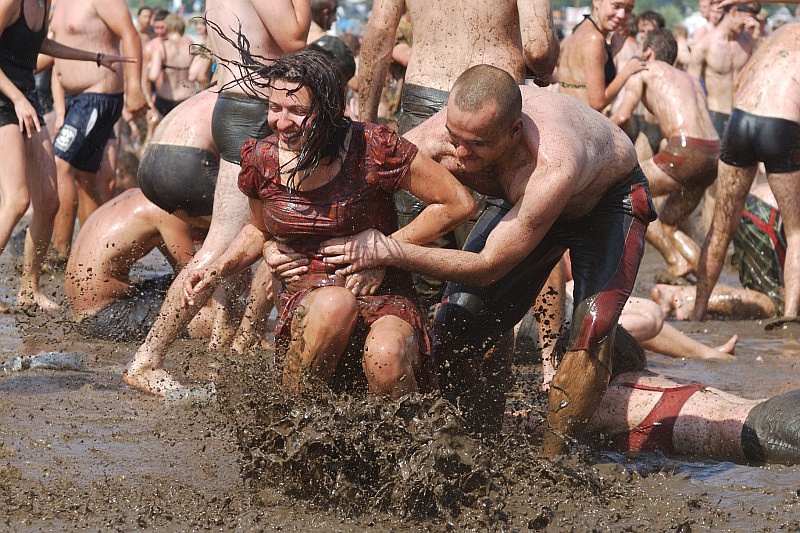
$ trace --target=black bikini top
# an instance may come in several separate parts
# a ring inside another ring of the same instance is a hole
[[[36,67],[38,53],[46,36],[47,28],[47,10],[44,11],[41,27],[38,31],[31,30],[25,19],[24,0],[20,0],[20,16],[15,22],[7,27],[0,36],[0,68],[7,77],[23,92],[33,90],[35,86],[33,73]]]
[[[604,39],[604,43],[607,55],[607,59],[604,66],[605,87],[607,87],[616,76],[617,72],[612,52],[611,44],[606,41],[602,32],[590,15],[584,15],[584,20],[588,19],[601,35]]]

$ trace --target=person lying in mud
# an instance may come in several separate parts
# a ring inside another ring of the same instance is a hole
[[[647,177],[652,198],[667,197],[659,212],[659,219],[648,226],[647,239],[667,261],[669,273],[680,278],[695,271],[699,257],[699,246],[676,227],[685,221],[701,200],[707,187],[715,181],[719,154],[719,138],[707,110],[706,97],[698,80],[673,66],[678,52],[677,43],[669,30],[657,29],[647,33],[642,48],[649,67],[631,76],[626,83],[624,96],[613,120],[623,128],[640,102],[655,116],[668,142],[657,154],[641,163],[642,169]]]
[[[551,386],[545,449],[552,455],[567,451],[565,438],[581,433],[602,395],[610,378],[613,334],[622,308],[631,292],[643,252],[646,227],[656,217],[645,177],[638,165],[634,147],[627,135],[601,114],[571,97],[528,86],[518,86],[508,73],[488,65],[480,65],[463,72],[452,88],[446,108],[407,134],[407,138],[455,174],[460,181],[475,190],[504,200],[490,203],[471,234],[463,250],[430,249],[394,240],[373,229],[356,236],[327,240],[320,250],[327,264],[340,264],[339,275],[348,275],[364,268],[394,266],[451,281],[436,316],[438,342],[442,343],[440,366],[444,396],[458,403],[475,429],[491,429],[501,418],[505,391],[488,391],[482,367],[488,364],[487,349],[524,317],[547,278],[566,250],[570,249],[576,301],[569,348]]]
[[[658,451],[670,456],[685,456],[753,464],[771,463],[800,464],[800,390],[795,390],[766,399],[749,400],[697,382],[685,384],[645,370],[645,358],[641,345],[623,329],[619,327],[615,343],[615,363],[627,370],[614,377],[580,438],[582,442],[602,448],[625,452],[649,452]],[[505,422],[507,429],[520,426],[535,432],[540,423],[532,410],[506,411]]]
[[[430,345],[423,316],[416,304],[410,274],[395,268],[367,269],[351,275],[341,275],[316,252],[322,240],[374,228],[398,241],[422,246],[467,220],[476,208],[471,196],[449,172],[385,126],[348,121],[345,116],[344,82],[339,68],[328,55],[312,49],[291,53],[255,70],[249,81],[257,93],[269,95],[268,123],[275,133],[263,141],[249,140],[243,147],[239,188],[249,199],[251,220],[220,258],[207,267],[188,271],[184,287],[187,306],[214,288],[220,279],[248,266],[262,254],[281,279],[279,311],[275,326],[276,356],[283,360],[283,382],[289,391],[299,391],[307,375],[330,385],[349,368],[361,366],[370,393],[395,397],[432,388],[434,379],[430,368]],[[422,199],[428,205],[413,222],[398,231],[393,194],[401,188]],[[275,246],[278,241],[295,251],[288,259]],[[303,272],[292,273],[299,261]]]
[[[168,275],[133,283],[128,277],[134,263],[157,247],[176,271],[184,267],[194,254],[192,230],[207,228],[211,214],[180,217],[165,211],[148,200],[139,188],[132,188],[99,207],[87,220],[77,237],[67,263],[65,278],[65,289],[71,317],[77,324],[77,331],[87,337],[122,342],[141,341],[155,319],[174,275]],[[188,329],[190,336],[202,337],[210,335],[211,311],[209,307]]]

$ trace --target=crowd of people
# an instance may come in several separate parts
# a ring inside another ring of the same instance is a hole
[[[0,251],[30,204],[34,209],[26,231],[18,310],[46,313],[60,306],[38,286],[42,268],[66,268],[64,303],[81,336],[139,344],[122,377],[129,386],[160,397],[186,387],[164,367],[172,345],[182,335],[209,338],[209,348],[240,352],[264,346],[268,315],[276,307],[273,350],[288,395],[315,382],[395,398],[414,392],[437,392],[459,407],[469,430],[495,432],[510,420],[527,427],[541,426],[543,453],[556,458],[582,438],[631,452],[650,451],[752,462],[800,462],[799,394],[750,401],[698,383],[684,385],[647,372],[643,347],[675,357],[732,358],[737,337],[715,348],[689,338],[664,320],[729,316],[771,319],[773,329],[798,318],[800,310],[800,212],[793,201],[800,193],[800,91],[794,73],[800,62],[800,23],[789,23],[767,35],[759,2],[724,0],[706,5],[709,24],[692,34],[666,29],[663,17],[652,11],[636,14],[634,0],[593,0],[588,14],[560,43],[550,2],[504,0],[465,7],[454,0],[390,0],[376,2],[361,39],[332,33],[337,0],[207,0],[205,13],[188,21],[198,29],[196,42],[185,35],[187,19],[145,7],[132,17],[124,0],[0,0],[0,136],[9,148],[8,176],[0,186]],[[527,412],[505,413],[515,331],[528,317],[536,317],[547,408],[541,425]],[[681,285],[656,284],[649,300],[631,297],[647,241],[664,256],[668,277]],[[161,279],[131,279],[132,265],[157,247],[174,271]],[[742,287],[715,286],[733,239]],[[50,70],[53,114],[47,115],[33,74]],[[122,187],[123,153],[136,161],[136,182]],[[394,88],[396,110],[385,102]]]

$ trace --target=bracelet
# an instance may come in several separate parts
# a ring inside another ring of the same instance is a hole
[[[100,52],[98,52],[96,56],[96,63],[99,68],[101,66],[101,62],[104,56],[105,55]]]

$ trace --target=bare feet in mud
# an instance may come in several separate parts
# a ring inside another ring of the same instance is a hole
[[[161,397],[165,397],[168,391],[174,391],[186,388],[165,370],[161,368],[153,369],[135,370],[128,367],[123,374],[123,380],[129,385],[135,389]]]
[[[658,303],[665,318],[669,316],[674,312],[676,320],[689,320],[694,310],[695,302],[695,295],[696,287],[692,286],[679,286],[663,284],[656,284],[651,290],[651,299]]]
[[[39,292],[24,291],[20,291],[17,299],[18,305],[18,309],[23,312],[28,313],[34,312],[38,310],[53,311],[61,309],[61,306]]]

